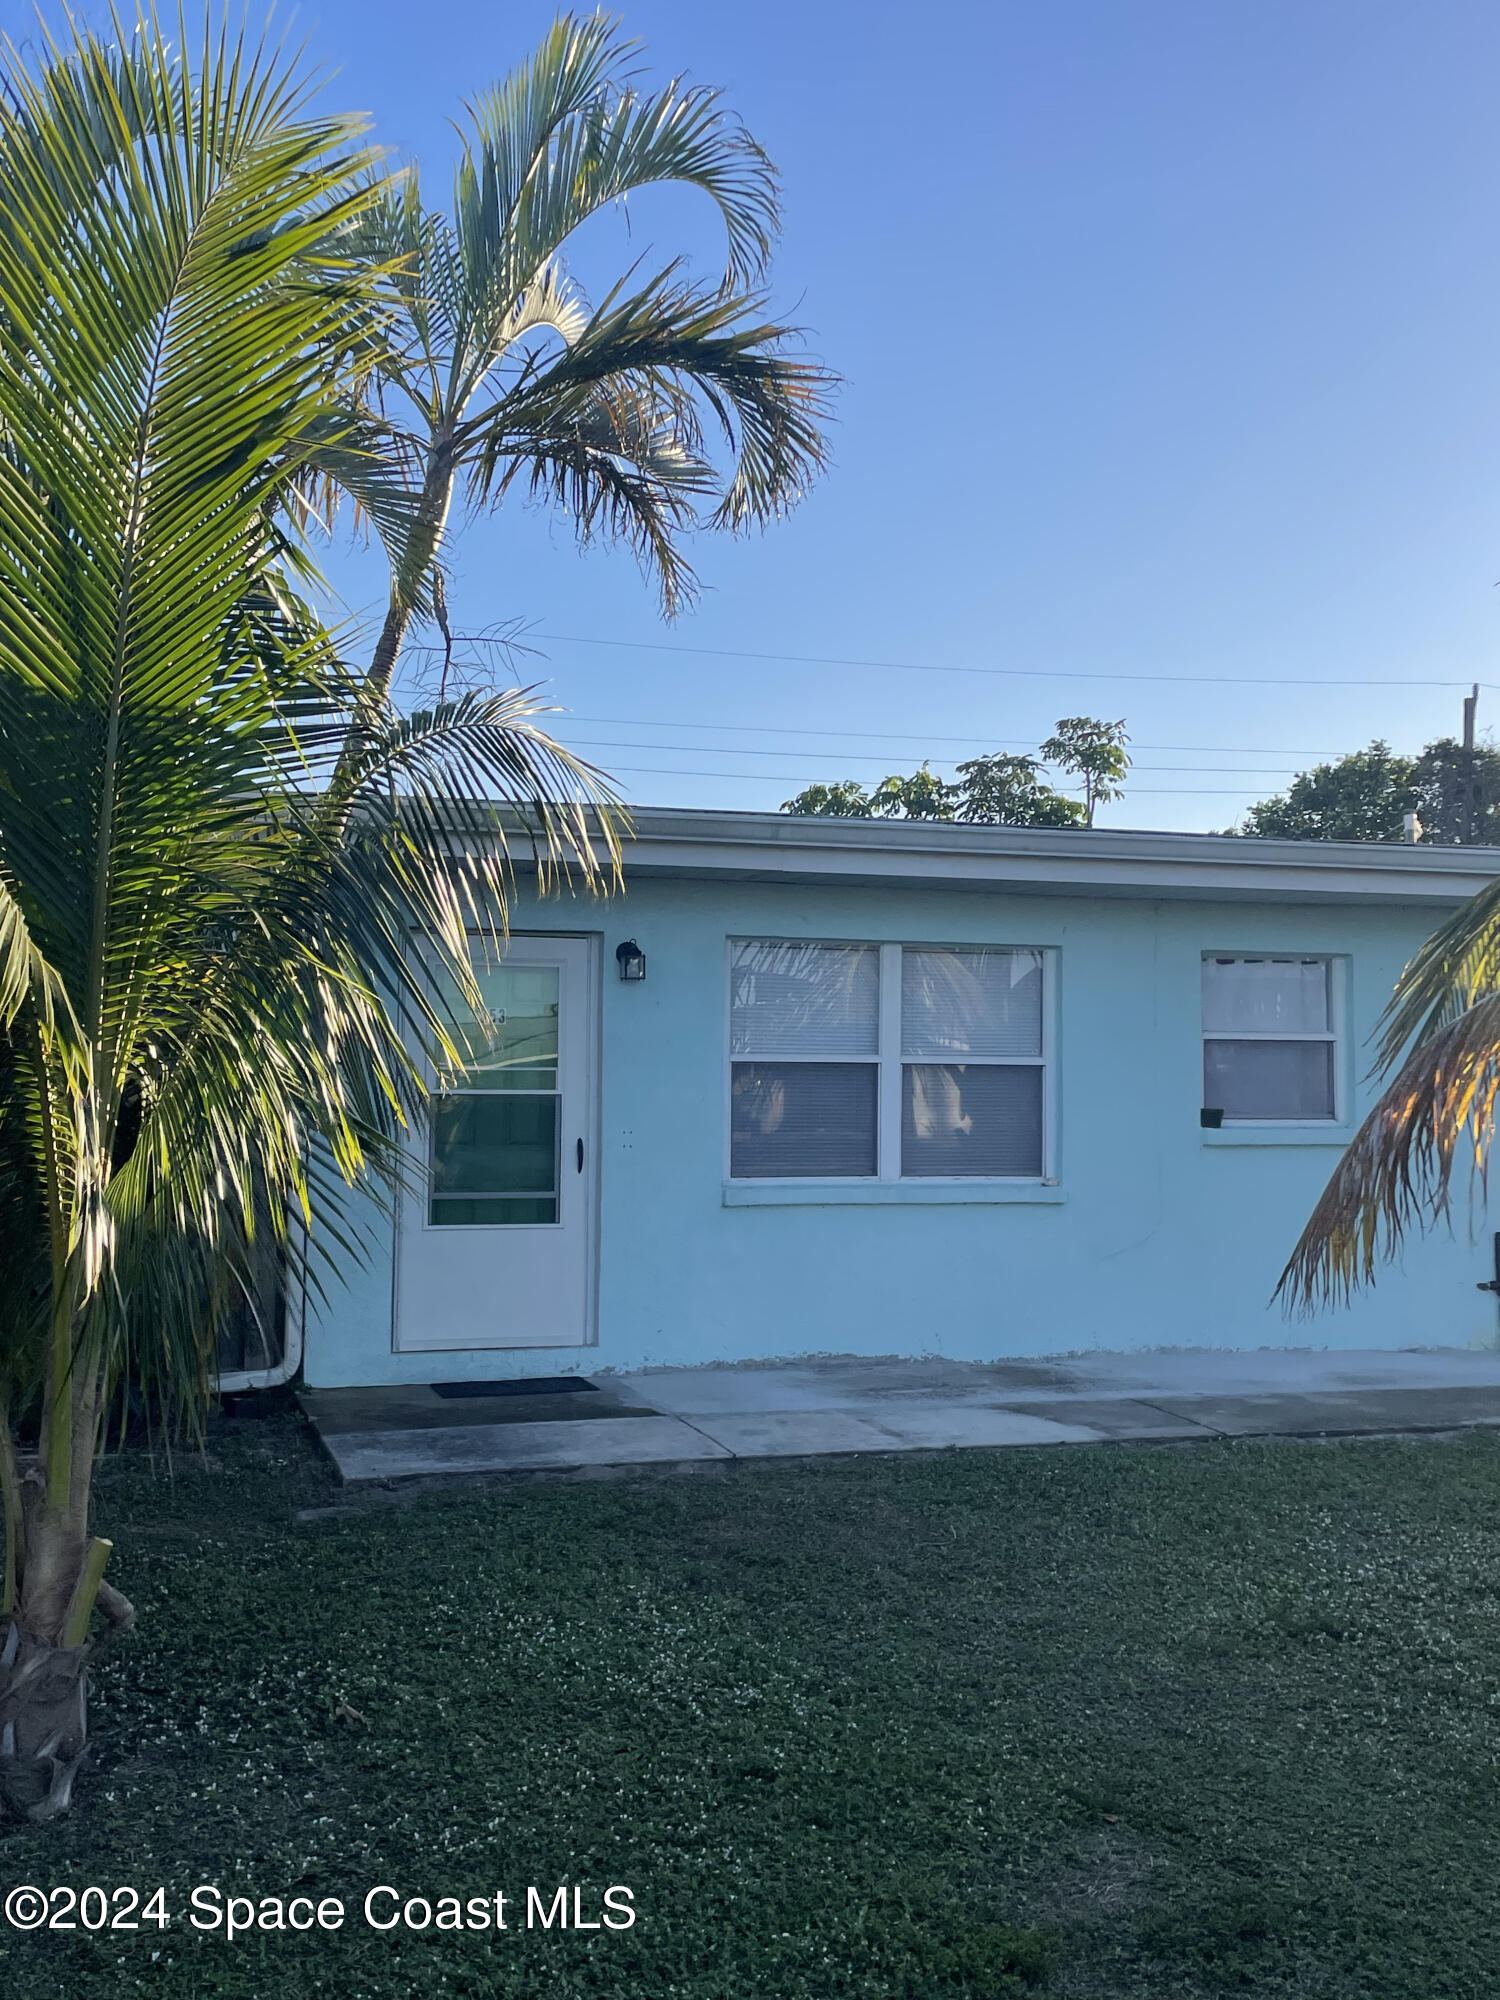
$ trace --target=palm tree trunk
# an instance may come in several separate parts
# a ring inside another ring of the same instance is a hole
[[[21,1475],[7,1418],[0,1454],[6,1536],[4,1619],[0,1619],[0,1801],[31,1820],[48,1820],[68,1810],[75,1778],[87,1749],[88,1631],[110,1545],[89,1536],[89,1508],[104,1386],[102,1366],[76,1306],[66,1218],[59,1193],[57,1134],[49,1095],[43,1097],[43,1119],[53,1278],[53,1323],[37,1459]]]
[[[433,437],[422,489],[407,546],[393,574],[387,612],[355,705],[352,721],[325,796],[326,823],[341,835],[347,826],[363,757],[384,719],[395,668],[410,625],[421,584],[433,563],[446,523],[454,481],[454,450],[451,434],[445,429]]]
[[[20,1480],[11,1431],[8,1405],[0,1399],[0,1521],[3,1525],[3,1580],[0,1584],[0,1617],[9,1617],[15,1609],[18,1597],[20,1577],[24,1559],[23,1536],[23,1507]]]
[[[22,1481],[8,1436],[3,1446],[7,1465],[7,1576],[14,1569],[17,1581],[7,1620],[0,1622],[0,1797],[10,1809],[36,1821],[52,1818],[68,1810],[73,1783],[87,1747],[87,1632],[109,1544],[91,1542],[86,1523],[97,1396],[81,1383],[63,1390],[69,1407],[70,1478],[66,1503],[61,1508],[47,1497],[40,1468],[30,1468]],[[89,1453],[81,1467],[77,1463],[85,1434]]]
[[[27,1632],[17,1616],[0,1626],[0,1796],[11,1811],[38,1822],[65,1814],[71,1802],[72,1788],[87,1747],[87,1645],[68,1647],[47,1643]]]
[[[92,1613],[97,1607],[115,1632],[132,1627],[136,1616],[130,1601],[102,1580],[112,1544],[89,1535],[87,1522],[101,1388],[98,1374],[81,1372],[63,1391],[68,1406],[69,1470],[67,1503],[61,1509],[49,1500],[40,1462],[21,1469],[7,1422],[0,1431],[0,1473],[6,1537],[5,1598],[0,1603],[0,1804],[33,1821],[44,1821],[66,1813],[87,1746],[87,1679],[92,1650],[88,1637]]]
[[[453,438],[445,428],[433,438],[421,495],[409,542],[393,578],[389,605],[362,689],[352,741],[362,744],[364,733],[373,728],[385,706],[401,649],[412,619],[417,594],[434,561],[444,531],[451,502],[455,474]]]

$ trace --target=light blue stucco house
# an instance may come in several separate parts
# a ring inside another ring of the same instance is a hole
[[[984,1358],[1162,1347],[1494,1345],[1491,1238],[1478,1226],[1424,1240],[1350,1309],[1288,1323],[1270,1295],[1300,1226],[1369,1098],[1367,1038],[1403,964],[1440,918],[1500,871],[1500,850],[1277,842],[1167,833],[1023,829],[642,809],[626,849],[626,893],[606,900],[518,897],[508,959],[485,978],[496,1029],[459,1075],[435,1079],[431,1126],[413,1137],[412,1184],[391,1210],[371,1208],[372,1258],[318,1304],[300,1308],[305,1374],[314,1388],[472,1379],[829,1353]]]

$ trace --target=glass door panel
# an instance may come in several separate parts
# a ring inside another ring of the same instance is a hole
[[[432,1099],[429,1223],[441,1226],[554,1225],[558,1222],[560,1105],[558,1085],[560,973],[556,966],[503,965],[480,972],[479,983],[489,1018],[465,1023],[455,1037],[467,1059],[462,1068],[449,1072]]]

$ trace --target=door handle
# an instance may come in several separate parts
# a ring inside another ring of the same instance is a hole
[[[585,1152],[583,1139],[580,1135],[576,1143],[576,1167],[578,1172],[583,1172]]]

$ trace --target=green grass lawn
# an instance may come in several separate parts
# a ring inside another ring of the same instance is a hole
[[[1476,1997],[1494,1989],[1500,1958],[1500,1448],[1486,1435],[1455,1441],[1028,1450],[732,1470],[728,1475],[434,1491],[400,1504],[341,1496],[291,1415],[215,1426],[208,1464],[180,1463],[169,1485],[129,1458],[106,1471],[102,1513],[142,1629],[100,1661],[93,1711],[97,1750],[73,1818],[54,1829],[0,1828],[0,1883],[165,1886],[171,1928],[21,1936],[0,1926],[0,1984],[9,2000],[116,1996],[503,1996],[508,2000],[889,2000],[1262,1995]],[[342,1898],[350,1915],[338,1933],[198,1936],[182,1919],[195,1884],[235,1893]],[[372,1931],[360,1903],[377,1883],[409,1896],[510,1897],[503,1932]],[[639,1920],[623,1932],[524,1928],[526,1886],[579,1885],[586,1918],[607,1885],[631,1887]]]

